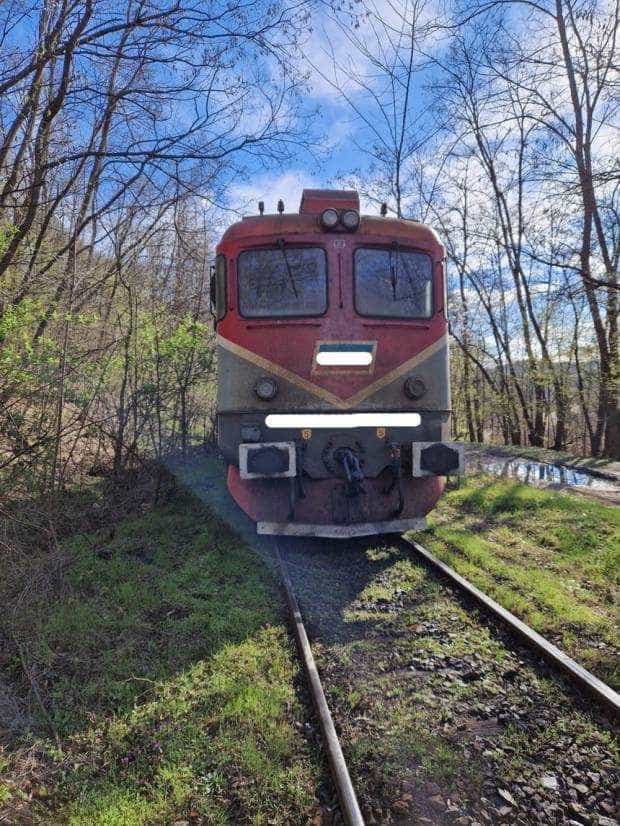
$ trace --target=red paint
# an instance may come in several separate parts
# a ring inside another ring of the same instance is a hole
[[[227,339],[297,374],[343,399],[350,397],[447,334],[442,283],[444,251],[435,233],[427,226],[410,221],[377,217],[362,217],[359,230],[352,233],[341,231],[325,232],[314,214],[284,214],[249,218],[228,228],[217,248],[228,259],[228,281],[229,311],[218,327],[218,332]],[[241,251],[255,246],[274,246],[281,237],[289,243],[321,245],[326,249],[328,264],[328,311],[323,317],[309,319],[244,319],[237,312],[236,258]],[[356,247],[374,245],[388,247],[395,239],[403,249],[409,248],[428,253],[433,260],[434,284],[434,316],[428,320],[386,320],[363,317],[356,314],[353,301],[353,255]],[[373,372],[324,370],[312,373],[315,345],[318,340],[378,341]]]
[[[334,394],[341,399],[346,399],[373,383],[446,335],[443,278],[444,250],[435,233],[427,226],[407,220],[364,216],[356,232],[347,232],[341,227],[327,233],[320,224],[320,214],[327,208],[360,210],[357,192],[333,192],[312,190],[304,192],[300,214],[253,216],[227,229],[216,251],[226,256],[228,276],[228,312],[217,328],[221,336]],[[323,317],[296,319],[245,319],[237,312],[237,284],[236,261],[241,251],[256,247],[274,247],[281,238],[289,244],[321,245],[326,251],[328,272],[328,309]],[[355,249],[361,246],[390,247],[395,241],[404,249],[417,250],[429,254],[433,262],[434,316],[427,320],[377,319],[358,316],[355,312],[353,290],[353,260]],[[228,487],[238,504],[255,521],[287,522],[289,518],[289,480],[241,480],[237,467],[229,466]],[[317,341],[351,341],[378,342],[372,370],[356,368],[313,368]],[[295,522],[329,524],[334,518],[333,500],[343,483],[339,479],[304,480],[306,496],[295,503]],[[444,479],[440,477],[402,478],[405,506],[398,518],[424,517],[433,507],[443,491]],[[388,520],[395,505],[384,493],[393,478],[387,469],[379,478],[364,480],[367,521]],[[316,410],[334,409],[317,397]]]
[[[360,206],[358,192],[350,190],[313,190],[307,189],[303,191],[299,213],[302,214],[319,215],[327,208],[335,208],[340,211],[350,209],[359,212]]]
[[[289,480],[241,480],[237,467],[229,466],[227,483],[230,492],[237,503],[253,521],[287,522],[289,513]],[[295,502],[295,522],[315,524],[331,524],[332,504],[332,494],[335,488],[342,486],[342,481],[337,479],[305,481],[306,497]],[[402,519],[424,517],[430,512],[443,492],[445,481],[443,477],[426,477],[422,478],[403,478],[401,482],[405,501],[405,508],[397,518]],[[373,519],[372,510],[368,521],[380,521],[389,518],[386,509],[392,501],[385,498],[383,493],[391,479],[388,471],[377,478],[364,480],[366,507],[377,507],[377,516]]]

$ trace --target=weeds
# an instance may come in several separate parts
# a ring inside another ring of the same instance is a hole
[[[552,637],[577,659],[612,684],[619,685],[616,660],[618,641],[614,612],[620,566],[620,514],[618,509],[571,495],[483,477],[470,477],[460,489],[447,493],[430,520],[430,527],[423,540],[433,552],[536,629]]]
[[[24,614],[12,603],[13,632],[28,640],[28,664],[37,681],[44,710],[59,741],[49,737],[42,709],[31,707],[31,734],[23,730],[10,749],[0,752],[3,780],[0,784],[0,805],[11,822],[23,816],[39,823],[133,825],[197,817],[206,825],[243,821],[255,823],[284,822],[309,813],[314,805],[314,788],[321,773],[315,757],[293,723],[306,715],[294,692],[295,661],[285,629],[278,591],[265,564],[191,496],[176,495],[169,504],[117,521],[114,525],[62,539],[57,548],[63,560],[61,576],[30,592]],[[27,691],[16,647],[6,646],[4,653],[8,674]],[[32,571],[44,558],[31,560]]]

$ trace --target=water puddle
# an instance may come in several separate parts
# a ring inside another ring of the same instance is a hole
[[[519,458],[510,458],[496,457],[486,454],[481,455],[469,454],[467,458],[467,465],[469,469],[492,474],[503,478],[514,479],[526,484],[537,486],[548,486],[553,485],[565,487],[587,488],[592,490],[609,491],[617,492],[620,488],[616,483],[610,480],[593,476],[580,470],[568,467]]]

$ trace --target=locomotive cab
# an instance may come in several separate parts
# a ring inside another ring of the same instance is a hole
[[[351,191],[304,190],[299,213],[250,216],[228,228],[218,246],[212,291],[217,328],[218,384],[217,441],[228,465],[228,488],[239,505],[256,522],[259,533],[346,537],[424,528],[426,515],[442,493],[446,474],[463,471],[463,446],[449,443],[450,404],[443,248],[433,230],[412,220],[360,215],[358,193]]]

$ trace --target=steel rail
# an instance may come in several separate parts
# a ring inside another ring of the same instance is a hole
[[[329,765],[340,803],[342,813],[346,826],[364,826],[364,822],[332,718],[326,699],[305,628],[300,610],[287,569],[276,544],[276,553],[288,604],[293,620],[293,625],[299,649],[307,676],[313,701],[317,712],[327,754]]]
[[[524,623],[513,614],[484,593],[414,540],[402,536],[401,540],[413,549],[428,562],[439,570],[450,580],[494,615],[498,617],[530,647],[534,649],[546,659],[563,671],[568,677],[595,697],[616,717],[620,717],[620,695],[557,647]]]

